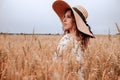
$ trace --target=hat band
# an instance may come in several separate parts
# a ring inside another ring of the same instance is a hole
[[[84,16],[77,8],[73,7],[73,8],[78,14],[82,19],[86,25],[86,20]]]

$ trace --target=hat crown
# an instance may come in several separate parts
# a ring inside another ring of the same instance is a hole
[[[86,20],[88,16],[88,14],[87,10],[83,7],[79,5],[75,6],[75,8],[76,8],[82,13],[85,18]]]

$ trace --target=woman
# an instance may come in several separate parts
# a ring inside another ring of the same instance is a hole
[[[78,69],[80,70],[76,69],[77,72],[78,70],[79,80],[84,80],[84,76],[82,71],[83,67],[84,59],[84,54],[83,54],[86,49],[87,49],[88,43],[90,38],[94,38],[94,36],[90,29],[89,25],[87,24],[86,19],[88,17],[88,13],[87,12],[82,6],[71,7],[64,1],[60,0],[53,2],[53,8],[55,12],[56,12],[60,19],[62,23],[64,32],[65,34],[61,39],[59,43],[58,42],[57,50],[57,54],[56,52],[57,58],[61,58],[62,61],[68,63],[73,60],[75,61],[73,62],[77,64],[70,63],[75,66],[76,64],[79,65],[80,66],[76,68],[80,68]],[[70,60],[71,58],[72,60]]]

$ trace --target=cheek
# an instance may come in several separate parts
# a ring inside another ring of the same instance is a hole
[[[66,25],[63,25],[63,27],[66,31],[67,30],[71,29],[74,25],[72,24],[74,24],[72,19],[67,19],[66,21]]]
[[[68,22],[72,24],[73,23],[72,19],[69,19]]]
[[[69,21],[69,26],[72,27],[73,27],[73,23],[74,24],[72,20]]]

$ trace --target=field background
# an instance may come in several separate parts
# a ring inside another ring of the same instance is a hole
[[[76,70],[77,65],[72,64],[70,67],[70,65],[66,65],[63,63],[56,63],[53,61],[54,57],[54,53],[56,52],[56,47],[58,42],[62,36],[63,35],[14,35],[4,34],[0,34],[0,80],[77,80],[77,79],[79,75],[75,72]],[[89,44],[88,49],[84,54],[85,54],[85,69],[84,67],[85,80],[120,80],[120,35],[96,35],[96,37],[95,39],[91,39]],[[74,62],[73,62],[71,63],[76,63]]]

